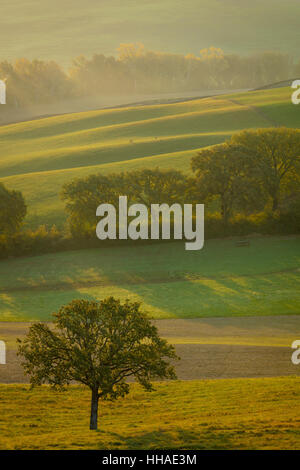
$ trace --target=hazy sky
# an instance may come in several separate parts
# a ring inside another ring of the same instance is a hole
[[[55,59],[67,65],[71,57],[81,54],[90,55],[96,52],[114,55],[120,42],[143,42],[148,49],[162,50],[179,53],[197,52],[202,48],[212,46],[221,47],[227,52],[247,53],[262,50],[280,50],[299,57],[298,48],[300,41],[300,0],[134,0],[1,0],[0,30],[1,60],[19,57]]]

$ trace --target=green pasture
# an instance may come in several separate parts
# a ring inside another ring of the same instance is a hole
[[[76,298],[99,299],[110,295],[142,302],[144,308],[153,318],[184,318],[226,316],[294,315],[300,313],[299,269],[300,253],[300,237],[266,237],[264,238],[252,238],[248,247],[237,247],[234,239],[220,240],[208,240],[201,251],[185,251],[183,243],[177,242],[138,246],[116,246],[87,250],[72,251],[25,258],[3,260],[0,264],[0,320],[13,321],[50,320],[52,312],[56,311],[62,305]]]

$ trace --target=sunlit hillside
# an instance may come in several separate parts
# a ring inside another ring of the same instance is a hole
[[[190,169],[190,159],[200,148],[222,142],[241,129],[282,125],[293,127],[300,127],[300,113],[298,107],[291,103],[291,88],[277,89],[214,97],[172,104],[142,106],[77,113],[42,119],[0,127],[0,171],[1,179],[8,187],[21,190],[26,200],[28,207],[27,225],[34,227],[42,223],[64,225],[65,217],[59,195],[62,185],[74,178],[98,172],[117,172],[146,167],[175,168],[185,171]]]

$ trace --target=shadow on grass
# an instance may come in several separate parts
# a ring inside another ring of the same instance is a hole
[[[157,430],[149,432],[141,433],[135,436],[129,436],[125,437],[117,433],[108,433],[111,438],[111,449],[118,449],[137,450],[141,449],[148,450],[168,450],[172,449],[189,450],[222,450],[240,448],[237,444],[236,436],[234,437],[230,431],[214,433],[212,429],[209,430],[203,429],[203,433],[199,436],[199,432],[187,430],[180,428],[175,428],[171,431]]]

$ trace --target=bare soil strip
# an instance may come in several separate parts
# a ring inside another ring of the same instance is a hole
[[[291,363],[291,349],[280,347],[221,345],[183,344],[176,344],[176,350],[181,359],[176,366],[177,377],[181,380],[204,379],[231,378],[270,377],[294,375],[300,376],[300,366],[296,366]],[[29,383],[28,377],[24,376],[20,361],[14,350],[9,350],[7,354],[7,365],[0,365],[0,383]]]
[[[161,335],[168,339],[176,338],[176,350],[181,359],[176,365],[178,378],[182,380],[249,377],[265,377],[295,375],[300,375],[300,366],[293,365],[291,361],[291,355],[293,351],[290,346],[293,340],[300,339],[300,316],[278,316],[274,317],[232,317],[228,318],[156,320],[156,324]],[[24,375],[20,364],[21,360],[16,354],[16,337],[23,338],[31,323],[16,323],[0,322],[0,339],[6,341],[7,347],[7,365],[0,365],[0,383],[27,383],[28,379]],[[246,345],[238,344],[243,341],[255,342],[256,338],[263,344],[259,346],[250,344]],[[288,346],[271,346],[270,341],[283,343]],[[227,341],[231,344],[221,344]]]

